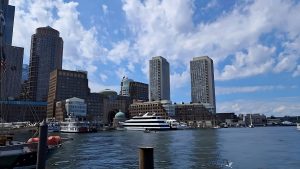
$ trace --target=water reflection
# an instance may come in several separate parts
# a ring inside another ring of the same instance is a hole
[[[60,134],[63,138],[72,136],[73,140],[67,141],[59,151],[52,155],[47,162],[47,169],[62,168],[70,168],[74,169],[79,168],[90,168],[105,169],[109,168],[118,169],[125,168],[134,169],[138,168],[138,146],[154,146],[154,156],[155,168],[164,169],[179,169],[192,168],[197,169],[201,168],[222,169],[220,168],[229,169],[228,163],[233,161],[232,168],[299,168],[300,164],[300,147],[299,143],[300,137],[300,132],[293,128],[284,127],[280,128],[267,128],[258,128],[250,129],[246,128],[226,129],[221,129],[215,130],[211,129],[201,130],[192,130],[170,131],[145,133],[140,131],[122,131],[104,132],[85,134]],[[16,137],[20,141],[22,137],[28,139],[28,135],[24,134]]]

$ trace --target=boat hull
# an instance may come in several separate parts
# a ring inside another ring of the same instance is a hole
[[[28,167],[33,168],[31,167],[36,165],[37,159],[37,151],[32,151],[30,152],[26,152],[18,154],[14,154],[5,156],[0,156],[0,168],[2,169],[21,168]],[[58,146],[52,146],[52,147],[48,149],[47,155],[48,157],[52,155],[60,146],[61,145],[56,145]],[[34,168],[36,167],[33,167]]]
[[[151,130],[172,130],[172,128],[168,127],[123,127],[127,130],[134,130],[138,131]]]
[[[87,128],[79,128],[75,130],[72,130],[71,129],[63,130],[61,128],[60,132],[67,133],[88,133],[89,131],[89,129]]]

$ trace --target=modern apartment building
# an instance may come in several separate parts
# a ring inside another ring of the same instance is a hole
[[[49,26],[45,27],[41,27],[36,29],[36,34],[32,35],[31,44],[30,58],[29,75],[29,96],[31,100],[42,101],[46,101],[47,99],[49,87],[49,80],[50,74],[53,70],[62,68],[63,41],[61,37],[59,36],[59,32]]]
[[[204,56],[200,57],[195,57],[190,63],[191,86],[191,92],[192,102],[195,103],[209,103],[214,108],[213,112],[214,114],[216,109],[215,98],[215,92],[214,77],[214,73],[213,60],[207,56]]]
[[[0,5],[3,16],[1,19],[0,24],[1,29],[0,30],[0,54],[1,52],[0,60],[1,64],[0,65],[0,100],[6,100],[13,99],[17,98],[20,94],[21,90],[21,80],[22,70],[23,54],[24,48],[12,46],[13,27],[14,21],[14,17],[15,7],[7,4],[10,2],[7,0],[1,0]]]
[[[5,45],[4,44],[4,48],[0,49],[5,51],[4,52],[6,56],[5,63],[1,65],[0,70],[1,68],[1,77],[0,75],[1,81],[1,94],[0,98],[3,100],[7,100],[13,98],[18,98],[21,92],[21,86],[22,70],[23,56],[24,48],[17,47],[9,45]]]
[[[9,4],[9,0],[1,0],[2,9],[5,23],[4,27],[5,27],[3,36],[4,38],[4,44],[11,45],[12,45],[13,28],[14,22],[15,7],[11,5],[7,5]]]
[[[137,100],[148,101],[148,84],[143,83],[134,81],[131,79],[126,78],[128,77],[123,77],[122,81],[121,82],[121,90],[120,95],[123,96],[127,96],[134,100]]]
[[[49,91],[48,94],[47,115],[47,117],[51,118],[52,117],[56,117],[55,110],[56,102],[68,99],[74,97],[78,97],[78,98],[86,100],[90,91],[88,85],[87,72],[79,71],[74,71],[57,69],[50,73]]]
[[[158,57],[153,57],[149,62],[149,79],[150,83],[149,90],[149,101],[169,100],[170,100],[170,76],[169,65],[168,61],[164,58],[160,56],[156,56]]]

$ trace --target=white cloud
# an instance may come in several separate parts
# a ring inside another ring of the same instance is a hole
[[[106,89],[110,89],[116,91],[118,94],[120,90],[120,86],[118,85],[104,85],[100,83],[90,80],[89,81],[89,87],[91,88],[91,92],[99,92]]]
[[[300,43],[300,38],[299,35],[296,39],[290,42],[285,42],[283,45],[284,49],[285,50],[281,52],[278,58],[278,62],[275,68],[274,67],[274,72],[276,72],[276,73],[285,71],[287,72],[291,72],[297,69],[297,64],[300,58],[300,47],[299,49]]]
[[[124,68],[118,68],[115,72],[115,73],[120,80],[125,76],[125,77],[129,77],[130,73]]]
[[[129,47],[129,42],[125,40],[126,41],[122,41],[117,43],[113,45],[113,49],[108,52],[108,59],[116,64],[120,64],[122,61],[128,57]]]
[[[295,77],[300,76],[300,65],[298,65],[296,70],[294,71],[292,76]]]
[[[127,66],[128,70],[131,70],[129,71],[134,72],[135,68],[134,64],[131,62],[129,62]]]
[[[107,80],[108,76],[106,74],[100,73],[100,78],[102,82],[105,82]]]
[[[240,86],[232,87],[216,87],[216,95],[224,95],[228,94],[243,93],[250,93],[262,91],[266,91],[281,90],[289,88],[294,88],[294,86],[285,86],[279,85],[273,86],[275,85],[271,85],[269,86],[248,86],[238,87]]]
[[[30,49],[31,35],[35,33],[35,28],[42,27],[49,25],[58,30],[64,42],[63,59],[63,68],[71,70],[88,70],[89,80],[94,82],[91,87],[93,91],[93,86],[97,90],[101,84],[95,85],[96,79],[95,73],[97,72],[99,64],[107,62],[105,57],[108,53],[108,49],[104,48],[97,40],[98,33],[95,27],[88,28],[84,27],[79,18],[80,13],[77,9],[78,3],[73,1],[67,2],[60,0],[12,0],[11,4],[16,6],[13,42],[14,45],[25,47],[24,56],[25,54],[24,63],[29,62],[29,53]],[[105,76],[100,76],[103,81],[106,80]]]
[[[299,3],[295,3],[291,1],[281,1],[277,0],[273,1],[255,1],[252,3],[242,3],[242,5],[238,5],[232,10],[220,16],[213,22],[204,24],[203,22],[197,24],[193,23],[192,19],[194,12],[194,8],[193,1],[162,1],[156,0],[139,2],[141,1],[128,0],[124,2],[123,9],[126,15],[129,27],[135,36],[132,46],[135,53],[134,57],[138,56],[143,60],[148,60],[151,56],[160,55],[166,57],[172,65],[183,64],[188,67],[189,61],[193,56],[208,55],[214,59],[217,80],[225,80],[248,77],[266,73],[271,71],[275,68],[276,72],[281,72],[285,70],[274,67],[282,61],[276,57],[276,47],[260,45],[260,37],[268,33],[276,32],[285,32],[289,35],[287,41],[293,39],[299,35],[300,22],[295,22],[300,7]],[[230,63],[225,63],[228,65],[222,66],[224,60],[229,59],[230,55],[234,55]],[[297,59],[289,59],[293,61],[297,62]],[[287,55],[291,52],[287,50]],[[298,57],[300,52],[297,50]],[[245,49],[248,53],[244,53]]]
[[[255,113],[266,114],[264,115],[270,116],[272,115],[281,116],[289,115],[294,116],[299,115],[300,111],[300,104],[299,106],[298,102],[300,99],[299,97],[287,98],[289,97],[285,97],[281,98],[278,98],[266,100],[234,100],[226,102],[222,102],[217,105],[217,112],[234,112],[238,114]]]
[[[102,6],[102,10],[104,14],[107,14],[108,12],[108,6],[104,4]]]
[[[195,56],[208,55],[214,59],[215,67],[215,80],[225,80],[243,78],[271,72],[279,73],[284,71],[292,73],[294,77],[299,76],[300,37],[299,33],[300,27],[298,20],[300,8],[300,3],[289,1],[271,0],[257,1],[235,6],[233,10],[222,14],[214,21],[209,23],[199,22],[194,24],[193,19],[195,8],[193,0],[146,0],[142,2],[134,0],[123,1],[123,8],[129,30],[124,30],[124,26],[117,32],[126,32],[133,36],[127,39],[113,42],[108,38],[104,39],[113,44],[111,49],[104,48],[97,39],[100,35],[95,27],[85,28],[79,19],[80,12],[77,10],[78,2],[65,2],[61,0],[11,0],[11,4],[16,5],[16,11],[13,44],[25,47],[25,61],[28,62],[31,36],[37,27],[50,25],[59,30],[64,40],[64,62],[63,67],[67,69],[84,69],[89,71],[89,75],[94,83],[91,87],[99,88],[99,85],[95,85],[99,76],[94,74],[99,72],[98,68],[101,63],[111,63],[117,65],[128,64],[123,68],[119,68],[116,73],[120,79],[124,76],[134,72],[137,67],[142,67],[142,71],[148,79],[149,64],[148,60],[153,56],[161,55],[169,60],[171,68],[171,87],[177,89],[187,85],[190,79],[186,69],[177,70],[178,67],[189,67],[189,61]],[[277,49],[271,45],[264,45],[259,41],[262,34],[277,33],[288,34],[282,40],[283,51],[277,56]],[[108,10],[107,5],[102,5],[103,13]],[[108,27],[104,26],[100,30],[108,30]],[[100,75],[102,81],[108,79]],[[241,89],[241,91],[253,90],[254,89]],[[208,6],[215,6],[211,1]]]
[[[204,8],[201,9],[205,10],[208,10],[217,6],[218,6],[218,1],[216,0],[211,0],[211,2],[210,0]]]
[[[250,47],[247,52],[249,53],[237,52],[235,55],[233,63],[230,65],[226,65],[221,73],[216,72],[216,79],[219,80],[229,80],[229,79],[245,77],[261,74],[266,72],[272,70],[274,62],[274,60],[271,56],[275,53],[275,48],[270,48],[263,46],[259,45],[255,45],[257,46]]]
[[[170,78],[171,90],[174,93],[176,93],[176,89],[182,88],[183,87],[187,85],[190,85],[190,72],[187,70],[181,73],[177,73],[171,74]]]
[[[13,1],[11,1],[11,4],[16,6],[15,20],[13,42],[19,46],[25,46],[25,61],[28,62],[29,58],[29,54],[31,35],[35,33],[35,28],[42,27],[49,25],[53,27],[59,31],[61,36],[64,40],[63,67],[69,69],[73,69],[77,68],[86,70],[86,69],[92,73],[96,71],[96,62],[101,61],[101,57],[107,50],[100,45],[96,38],[97,34],[95,27],[91,27],[90,29],[86,29],[79,20],[79,13],[77,10],[78,3],[74,2],[64,2],[61,0],[37,0],[33,1],[23,1],[24,3]]]

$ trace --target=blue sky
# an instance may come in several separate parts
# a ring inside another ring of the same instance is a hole
[[[205,0],[201,1],[191,0],[125,0],[121,1],[103,0],[10,0],[11,4],[16,6],[16,10],[13,45],[25,47],[24,58],[24,63],[28,63],[31,37],[37,27],[49,25],[59,30],[64,41],[64,53],[63,68],[72,70],[81,69],[89,71],[89,85],[92,91],[97,92],[107,88],[119,91],[121,78],[126,76],[137,81],[148,83],[148,60],[154,56],[161,55],[169,61],[171,72],[171,99],[175,102],[190,102],[190,94],[189,62],[193,57],[207,55],[214,59],[217,108],[217,112],[254,113],[263,113],[267,115],[300,115],[300,85],[300,2],[291,0],[282,1],[278,0],[238,1]]]

